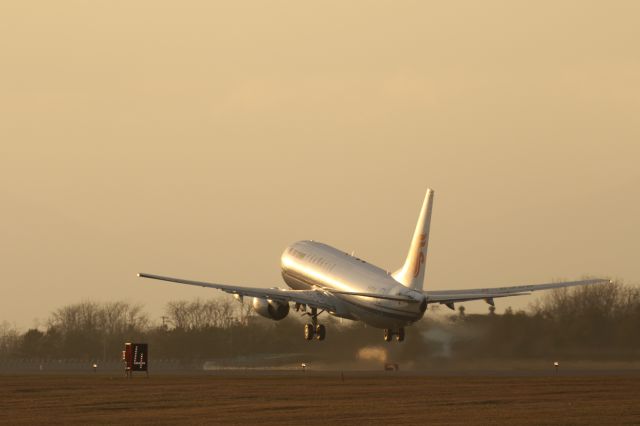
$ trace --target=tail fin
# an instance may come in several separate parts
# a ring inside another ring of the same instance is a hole
[[[415,290],[422,290],[424,281],[426,257],[427,252],[434,191],[432,189],[428,189],[422,206],[406,260],[402,268],[392,274],[394,279],[404,285]]]

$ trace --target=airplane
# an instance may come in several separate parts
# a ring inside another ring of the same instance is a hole
[[[308,240],[296,242],[285,249],[281,257],[281,275],[289,289],[248,287],[197,281],[143,273],[138,273],[139,277],[216,289],[229,293],[242,302],[244,297],[252,297],[252,306],[257,314],[275,321],[283,320],[289,313],[292,302],[296,311],[309,316],[310,322],[304,325],[304,339],[309,340],[325,340],[327,328],[318,322],[318,317],[323,311],[340,318],[363,322],[373,327],[384,329],[384,341],[391,342],[394,336],[399,343],[405,339],[405,327],[419,321],[424,315],[429,304],[441,304],[453,309],[455,303],[477,300],[482,300],[495,307],[494,299],[503,297],[527,295],[535,291],[566,287],[607,283],[611,281],[601,279],[461,290],[427,290],[423,288],[434,193],[433,189],[427,189],[406,259],[402,267],[393,273],[365,261],[353,255],[322,243]]]

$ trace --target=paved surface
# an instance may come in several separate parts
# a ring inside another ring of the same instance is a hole
[[[0,422],[10,424],[128,423],[185,424],[435,424],[640,424],[640,376],[621,373],[615,376],[599,375],[534,375],[442,376],[434,377],[403,374],[322,372],[263,374],[237,373],[184,376],[177,375],[145,377],[141,375],[128,380],[118,375],[89,374],[85,375],[0,375]]]

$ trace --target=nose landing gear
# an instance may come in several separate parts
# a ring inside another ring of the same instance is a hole
[[[403,327],[400,328],[396,330],[388,329],[384,329],[384,340],[388,342],[392,341],[394,334],[396,337],[396,341],[400,342],[404,341],[405,335],[405,331]]]

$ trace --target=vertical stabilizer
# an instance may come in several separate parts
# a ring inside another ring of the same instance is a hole
[[[406,260],[402,268],[392,274],[394,279],[404,285],[410,288],[421,291],[423,288],[427,250],[428,246],[429,232],[432,210],[434,192],[432,189],[428,189],[422,206]]]

